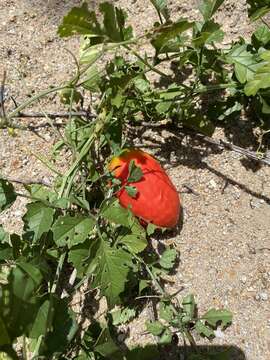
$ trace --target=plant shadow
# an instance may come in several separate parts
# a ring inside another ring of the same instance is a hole
[[[196,351],[192,348],[188,346],[179,346],[176,344],[171,344],[167,345],[151,345],[144,347],[139,347],[132,350],[129,350],[126,356],[126,360],[172,360],[205,360],[246,360],[246,357],[243,351],[239,347],[229,345],[225,346],[197,346]]]
[[[217,176],[223,179],[225,186],[230,184],[238,187],[244,192],[258,199],[264,200],[269,206],[270,202],[270,198],[262,194],[251,189],[247,186],[209,165],[206,161],[207,157],[211,154],[220,154],[224,151],[214,144],[203,144],[200,139],[181,132],[179,130],[167,127],[166,129],[171,134],[166,139],[166,141],[162,141],[162,132],[165,128],[154,128],[154,133],[149,136],[145,134],[145,129],[142,129],[142,132],[137,132],[136,136],[142,139],[145,144],[143,146],[147,149],[147,142],[151,142],[154,146],[156,156],[164,166],[169,164],[169,168],[173,168],[181,165],[193,169],[206,169]],[[239,161],[245,168],[250,169],[255,172],[261,168],[262,164],[245,158]],[[176,158],[172,163],[171,159],[171,154],[174,153]],[[133,147],[135,145],[131,136],[130,141]],[[172,235],[171,233],[165,233],[165,239],[167,234]]]

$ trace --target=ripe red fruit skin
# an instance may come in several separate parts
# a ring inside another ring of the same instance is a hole
[[[137,182],[127,184],[136,187],[137,193],[134,198],[129,196],[125,188],[120,189],[117,196],[121,205],[126,208],[129,207],[133,214],[148,223],[150,222],[159,227],[172,228],[176,226],[178,222],[180,213],[180,201],[178,193],[165,171],[160,165],[157,160],[147,153],[137,149],[127,149],[119,156],[112,159],[109,165],[109,170],[113,172],[114,176],[122,181],[122,186],[126,185],[129,173],[129,164],[133,159],[136,166],[141,168],[143,175],[141,179]]]

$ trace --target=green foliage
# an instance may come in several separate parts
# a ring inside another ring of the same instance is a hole
[[[247,4],[249,5],[248,14],[252,21],[258,20],[258,19],[267,14],[270,10],[270,1],[268,0],[247,0]]]
[[[225,1],[223,0],[204,0],[200,3],[199,8],[199,9],[205,21],[207,21],[212,17],[222,4]]]
[[[140,181],[143,175],[141,168],[135,165],[135,161],[133,159],[129,164],[129,172],[127,181],[128,183],[132,183]]]
[[[250,126],[260,126],[266,139],[269,132],[270,95],[270,31],[266,24],[259,24],[249,40],[240,38],[225,49],[220,44],[224,36],[222,25],[217,23],[217,13],[225,1],[219,0],[202,0],[199,6],[201,20],[195,22],[181,18],[174,21],[166,0],[150,0],[157,13],[154,23],[139,37],[134,36],[127,20],[125,11],[108,2],[100,3],[98,13],[88,9],[85,3],[70,10],[57,30],[61,38],[80,34],[81,42],[75,75],[57,92],[62,102],[73,112],[83,107],[91,110],[91,114],[70,116],[52,151],[52,161],[63,159],[63,154],[68,154],[64,173],[55,168],[55,163],[46,162],[56,175],[51,189],[38,185],[25,186],[21,194],[7,181],[0,179],[0,211],[6,211],[20,194],[29,198],[23,220],[24,226],[22,235],[8,234],[0,225],[0,351],[13,352],[15,342],[19,348],[22,337],[34,358],[95,360],[114,359],[158,359],[155,347],[138,348],[124,351],[119,341],[119,328],[139,317],[144,304],[153,297],[157,306],[157,319],[146,322],[146,330],[155,336],[160,345],[170,346],[176,334],[194,344],[193,333],[212,339],[218,326],[223,330],[232,322],[232,315],[228,310],[211,309],[201,316],[194,295],[167,294],[163,287],[177,263],[178,252],[172,247],[157,251],[151,247],[151,239],[156,229],[156,225],[143,223],[132,214],[132,208],[122,208],[117,198],[118,191],[126,191],[134,200],[139,196],[136,183],[144,180],[141,168],[132,160],[127,170],[127,182],[123,183],[108,170],[110,159],[133,146],[133,139],[146,129],[145,125],[156,127],[169,125],[175,133],[183,127],[211,136],[217,126],[225,126],[241,114],[252,115]],[[270,10],[270,1],[248,1],[248,14],[252,20],[259,19]],[[219,354],[189,354],[188,359],[229,359],[228,353]],[[72,303],[79,291],[84,291],[85,299],[78,309]],[[106,302],[103,317],[95,316],[100,299]],[[89,316],[91,323],[83,333],[80,317]],[[154,52],[143,53],[147,43],[154,48]],[[14,118],[14,111],[6,117]]]
[[[158,321],[151,321],[153,322],[148,322],[146,323],[146,327],[147,331],[156,336],[161,335],[165,329],[164,325],[163,325]]]
[[[122,249],[118,249],[110,246],[105,240],[101,239],[99,242],[94,261],[96,263],[95,274],[96,274],[95,279],[93,283],[93,287],[99,286],[103,294],[105,295],[110,306],[120,303],[120,299],[119,295],[124,291],[125,285],[128,279],[129,268],[131,267],[132,255]]]
[[[174,249],[166,249],[163,253],[159,261],[160,266],[168,270],[173,268],[177,255],[177,251]]]
[[[89,11],[86,3],[83,3],[81,7],[75,7],[65,16],[61,25],[59,26],[58,33],[61,37],[65,37],[78,34],[89,36],[90,41],[96,44],[104,41],[115,42],[119,42],[130,39],[132,36],[132,31],[131,27],[125,27],[125,23],[126,15],[123,10],[119,9],[108,2],[100,3],[100,10],[103,15],[103,27],[98,21],[95,12]]]
[[[16,193],[15,193],[13,185],[7,181],[0,179],[0,211],[3,211],[7,209],[13,204],[16,199]]]
[[[262,54],[261,55],[262,60],[266,60],[261,66],[256,69],[256,72],[253,77],[246,85],[244,91],[247,96],[256,95],[259,90],[262,89],[266,89],[270,87],[270,82],[269,78],[270,72],[270,55],[269,57],[270,52],[269,51]]]
[[[90,233],[92,232],[95,221],[91,217],[83,216],[79,216],[73,217],[69,215],[64,216],[60,216],[54,224],[52,228],[54,242],[60,247],[66,245],[70,248],[85,241]]]
[[[249,51],[247,51],[247,46],[248,45],[245,44],[241,45],[235,45],[230,51],[227,55],[227,61],[230,63],[234,64],[235,68],[235,74],[239,82],[243,84],[252,79],[253,79],[254,75],[256,71],[261,65],[257,60],[255,55]]]
[[[34,202],[27,205],[27,211],[23,218],[25,225],[25,231],[30,233],[31,239],[33,243],[37,242],[41,237],[45,233],[49,230],[51,226],[53,221],[53,217],[55,210],[46,206],[41,202]]]

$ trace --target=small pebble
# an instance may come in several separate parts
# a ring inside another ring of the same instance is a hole
[[[267,301],[268,299],[268,294],[264,292],[256,294],[255,299],[258,301]]]
[[[240,279],[240,280],[244,285],[246,283],[247,279],[247,277],[246,276],[242,276]]]
[[[216,189],[217,188],[217,184],[216,184],[215,180],[211,179],[208,184],[208,187],[211,189]]]

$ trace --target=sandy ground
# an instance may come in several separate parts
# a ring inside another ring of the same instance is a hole
[[[244,358],[239,355],[238,359],[257,360],[270,360],[270,253],[269,249],[270,201],[270,168],[253,166],[234,153],[228,152],[218,153],[186,138],[181,141],[162,133],[168,138],[166,144],[161,146],[159,157],[167,166],[173,181],[180,191],[186,182],[200,195],[182,194],[184,217],[181,233],[163,242],[175,244],[181,255],[179,268],[174,278],[175,282],[168,289],[169,293],[184,287],[181,295],[191,292],[195,294],[202,312],[210,307],[226,307],[234,313],[233,325],[219,338],[215,340],[215,344],[237,346],[244,354]],[[26,96],[68,79],[74,67],[72,58],[63,48],[67,48],[76,53],[79,39],[61,40],[56,35],[57,26],[64,13],[81,1],[0,0],[0,70],[7,69],[9,93],[20,103]],[[49,179],[51,175],[47,170],[35,157],[35,153],[46,156],[49,145],[55,141],[54,135],[49,129],[44,129],[40,132],[42,139],[31,133],[18,132],[16,137],[10,137],[6,131],[0,132],[0,168],[1,174],[23,179],[33,177]],[[237,2],[228,0],[216,16],[228,34],[224,40],[224,45],[241,35],[248,36],[251,29],[248,25],[245,10],[245,1],[241,0]],[[156,15],[150,4],[144,1],[121,0],[116,3],[127,9],[133,24],[138,33],[151,24]],[[0,220],[8,230],[18,231],[21,225],[20,219],[24,211],[25,201],[20,199],[12,208],[1,216]],[[197,1],[192,1],[168,1],[175,18],[179,12],[192,19],[199,17],[195,6]],[[146,342],[150,339],[144,333],[140,318],[130,326],[131,335],[128,342]],[[49,111],[57,109],[57,99],[53,95],[35,107],[36,111],[42,106]],[[233,137],[233,141],[241,145],[248,141],[248,128],[244,127],[242,135]],[[222,136],[221,132],[217,130],[216,137]],[[92,1],[93,6],[99,2]]]

